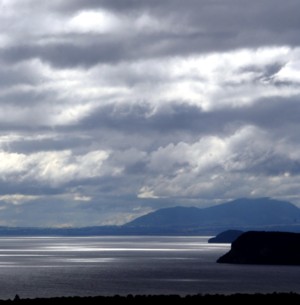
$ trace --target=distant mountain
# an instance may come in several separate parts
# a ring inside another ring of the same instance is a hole
[[[223,232],[214,237],[209,239],[208,242],[209,243],[231,243],[239,237],[244,232],[240,230],[227,230]]]
[[[125,227],[146,228],[160,228],[163,230],[175,228],[179,229],[183,232],[205,231],[210,232],[214,231],[219,232],[230,229],[238,229],[243,230],[256,229],[273,230],[296,231],[300,231],[300,209],[288,202],[276,200],[268,198],[259,198],[257,199],[239,199],[208,208],[182,207],[164,208],[140,217],[126,224]]]
[[[288,202],[280,201],[267,198],[262,198],[258,199],[240,199],[207,208],[202,209],[194,207],[177,207],[161,209],[138,218],[122,226],[102,226],[74,228],[52,228],[18,227],[0,227],[0,236],[97,236],[120,235],[214,235],[227,230],[238,230],[247,231],[252,230],[281,231],[300,232],[300,209]]]

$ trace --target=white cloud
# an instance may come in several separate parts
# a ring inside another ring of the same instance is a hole
[[[38,60],[31,60],[14,67],[13,72],[16,76],[21,72],[30,71],[29,75],[34,81],[30,84],[24,84],[8,87],[1,91],[0,96],[3,100],[9,100],[12,93],[17,94],[16,99],[23,95],[30,97],[41,96],[40,102],[31,103],[28,107],[21,107],[15,102],[2,103],[1,121],[10,124],[20,124],[32,126],[59,126],[75,124],[98,108],[106,105],[121,103],[125,105],[139,104],[144,101],[152,105],[154,109],[172,102],[180,102],[198,106],[207,111],[213,111],[230,107],[247,107],[262,98],[276,96],[288,97],[293,95],[300,94],[298,73],[300,56],[299,50],[285,47],[250,49],[184,57],[171,57],[167,59],[145,60],[134,62],[124,62],[114,65],[100,64],[89,70],[76,68],[62,69],[52,67]],[[270,66],[281,64],[281,68],[268,78],[264,75]],[[282,82],[281,87],[277,86],[277,82]],[[30,119],[34,114],[35,120]],[[291,83],[284,84],[287,80]]]
[[[7,176],[11,174],[23,172],[26,168],[25,159],[25,155],[20,154],[16,153],[7,153],[1,150],[0,155],[0,159],[6,161],[0,163],[0,168],[1,178],[5,180]]]
[[[98,11],[93,10],[89,11],[81,11],[71,18],[67,24],[67,29],[79,32],[86,33],[86,32],[107,33],[113,31],[121,27],[121,21],[117,17],[110,13],[106,11],[102,10],[96,10]]]
[[[225,137],[221,137],[215,136],[205,137],[194,143],[185,143],[181,142],[175,145],[173,144],[163,147],[152,153],[150,158],[149,167],[153,175],[146,180],[147,187],[140,189],[140,199],[142,194],[144,198],[153,196],[158,197],[163,197],[167,196],[174,197],[199,198],[224,196],[230,198],[242,196],[245,194],[250,196],[259,193],[262,197],[264,191],[271,195],[275,188],[274,181],[278,181],[282,184],[281,188],[277,182],[276,186],[283,190],[283,185],[292,180],[287,171],[276,173],[268,178],[269,173],[257,172],[259,168],[263,169],[264,164],[275,157],[290,160],[290,148],[281,146],[284,143],[276,143],[270,138],[269,134],[253,126],[246,126],[232,135]],[[260,191],[257,190],[257,185],[264,185]],[[299,149],[299,145],[294,147],[295,152]],[[256,178],[252,178],[254,174],[253,169],[255,169]],[[296,161],[300,161],[299,154]]]
[[[299,83],[300,81],[299,73],[300,71],[300,49],[298,48],[293,52],[292,57],[284,67],[276,74],[275,79],[279,81],[287,81]]]
[[[287,47],[267,47],[255,49],[246,49],[208,54],[196,55],[185,57],[172,57],[165,59],[146,60],[133,62],[124,62],[113,66],[100,65],[92,69],[87,77],[91,85],[97,78],[97,83],[110,89],[114,97],[110,102],[122,101],[126,103],[138,103],[142,100],[147,101],[157,107],[162,103],[167,103],[171,101],[180,101],[196,105],[207,111],[231,107],[242,107],[251,105],[258,99],[277,95],[284,96],[289,96],[300,93],[299,86],[287,84],[278,88],[274,81],[286,81],[286,67],[296,66],[299,59],[298,50]],[[282,64],[282,68],[267,81],[264,76],[269,66]],[[289,73],[289,81],[297,81],[297,73]],[[122,88],[120,96],[114,95]]]
[[[159,197],[155,195],[153,190],[152,190],[148,187],[147,186],[143,186],[139,191],[138,195],[137,196],[138,198],[143,199],[158,199]]]
[[[92,199],[93,198],[89,196],[85,196],[80,194],[76,194],[74,195],[74,199],[75,201],[90,202]]]
[[[41,196],[32,195],[16,194],[10,194],[6,195],[0,195],[0,201],[2,201],[13,204],[14,205],[18,205],[23,204],[27,202],[36,200],[41,198]]]
[[[69,181],[100,176],[103,174],[101,170],[103,162],[108,158],[109,153],[105,151],[92,151],[82,155],[74,155],[69,149],[64,151],[41,152],[30,154],[29,155],[4,152],[0,152],[0,156],[2,160],[6,160],[7,161],[0,164],[0,171],[2,180],[9,180],[14,181],[15,178],[20,181],[27,180],[40,182],[56,185],[69,182]]]

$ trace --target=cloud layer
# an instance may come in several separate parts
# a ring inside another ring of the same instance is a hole
[[[181,204],[205,206],[239,197],[255,197],[268,196],[287,200],[300,205],[299,185],[300,181],[300,138],[299,133],[300,101],[300,60],[299,19],[300,3],[296,0],[237,1],[179,0],[156,1],[132,0],[113,1],[73,0],[44,2],[35,0],[1,0],[0,5],[0,205],[1,225],[44,226],[79,226],[109,224],[119,224],[157,208]]]

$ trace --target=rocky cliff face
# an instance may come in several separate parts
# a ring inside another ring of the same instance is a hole
[[[280,265],[300,265],[300,233],[274,232],[245,232],[232,243],[231,250],[226,254],[218,259],[217,263],[246,264],[257,264]]]

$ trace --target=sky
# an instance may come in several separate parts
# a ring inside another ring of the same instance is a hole
[[[180,205],[204,207],[243,197],[270,197],[289,201],[300,206],[300,0],[294,0],[106,0],[0,0],[0,226],[46,226],[61,227],[123,224],[141,215],[160,208]]]

